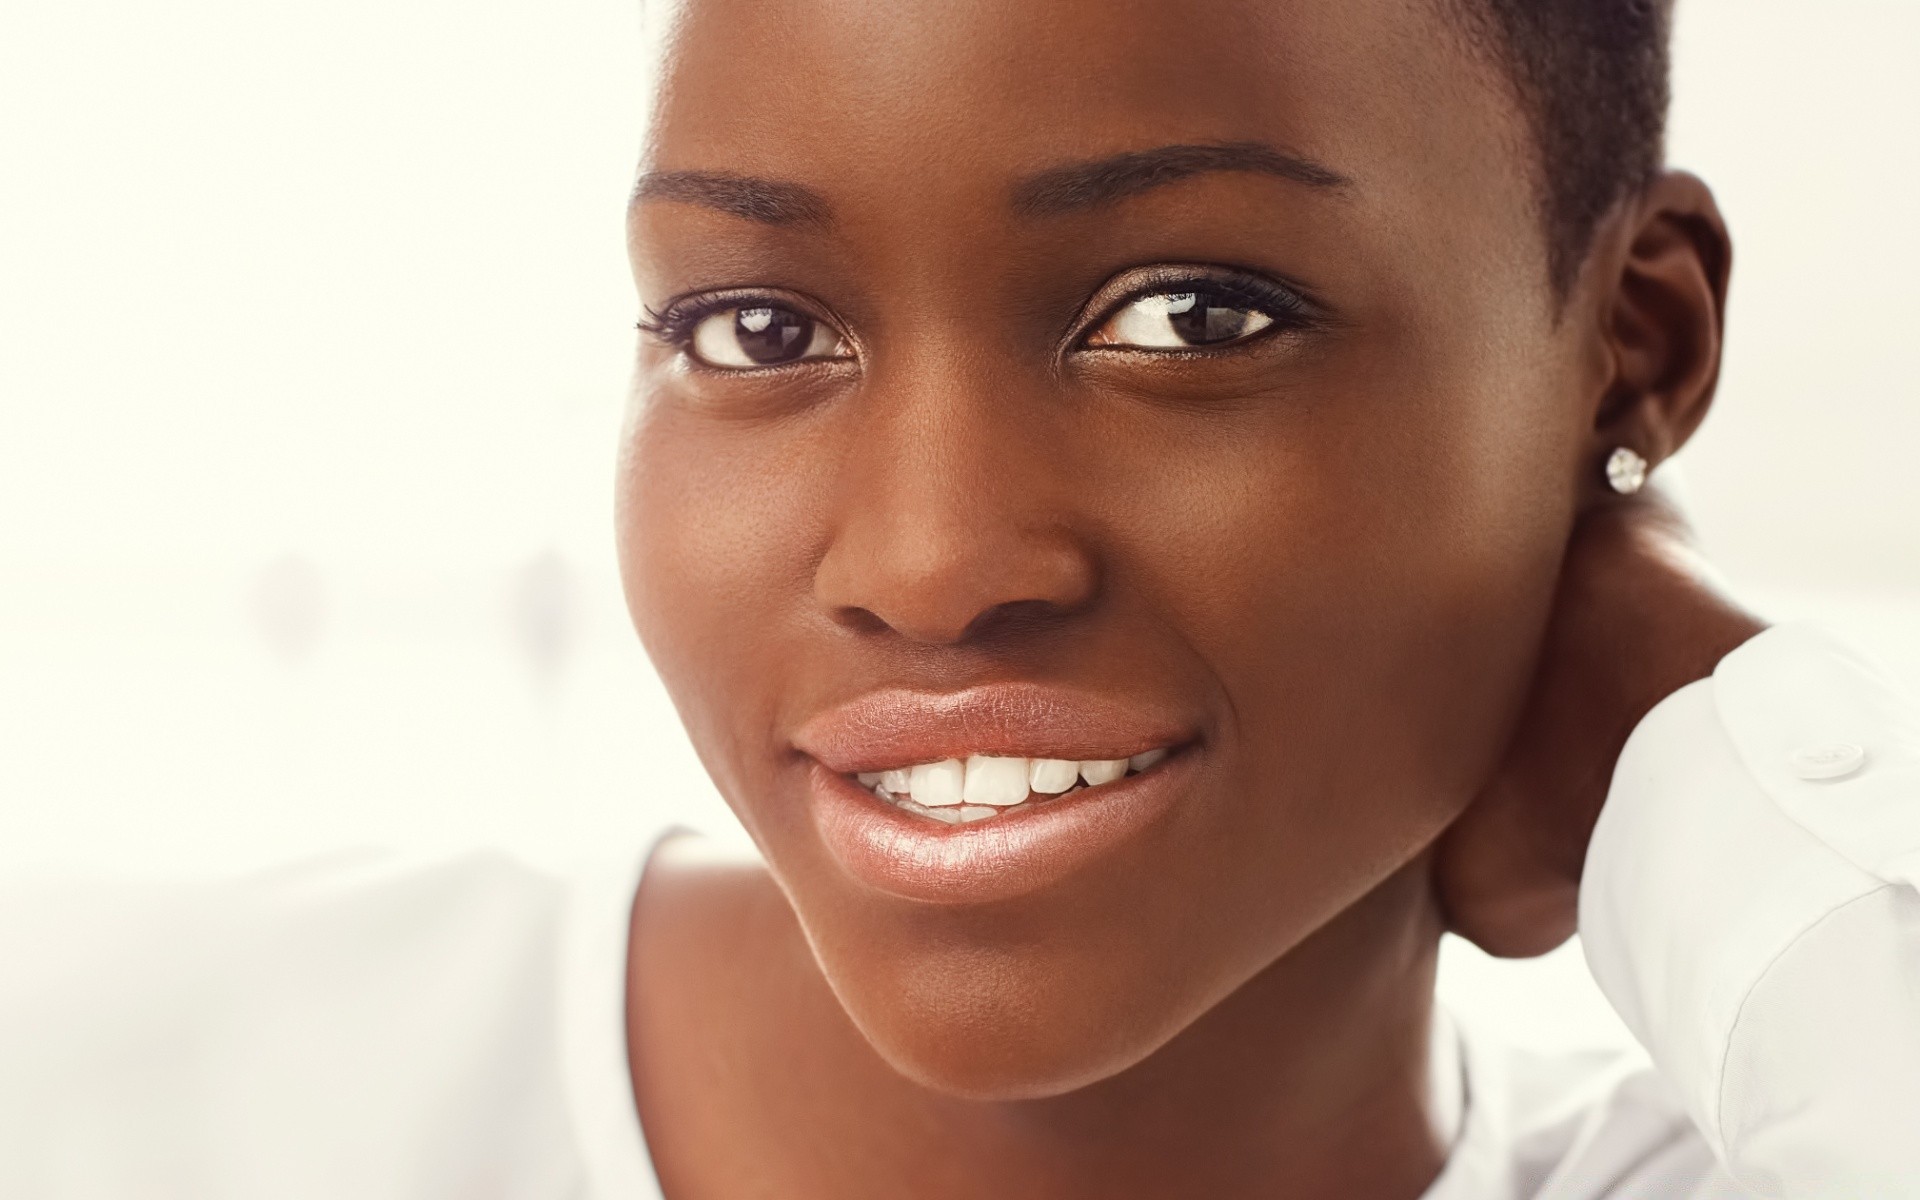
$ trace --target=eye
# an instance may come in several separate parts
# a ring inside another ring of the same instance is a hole
[[[684,345],[696,359],[709,366],[726,369],[749,369],[790,364],[805,360],[847,357],[847,352],[841,337],[831,326],[795,309],[772,304],[756,304],[718,309],[692,319],[685,330]]]
[[[1194,291],[1158,293],[1135,298],[1115,313],[1088,338],[1089,346],[1150,348],[1157,349],[1218,345],[1239,340],[1273,325],[1272,317],[1249,306],[1246,301],[1198,290]]]
[[[1087,348],[1173,350],[1221,347],[1249,339],[1274,327],[1299,327],[1312,323],[1309,304],[1295,291],[1265,280],[1194,277],[1171,279],[1138,291],[1123,302],[1083,341]]]

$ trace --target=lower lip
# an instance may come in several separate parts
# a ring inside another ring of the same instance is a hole
[[[1048,888],[1139,838],[1174,808],[1181,794],[1195,754],[1176,754],[1148,771],[971,824],[949,826],[896,809],[853,781],[815,762],[810,764],[813,820],[827,848],[846,872],[864,885],[903,899],[932,904],[971,905],[1007,900]]]

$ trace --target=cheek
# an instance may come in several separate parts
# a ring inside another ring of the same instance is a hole
[[[809,549],[807,502],[797,476],[779,469],[782,462],[804,462],[804,458],[782,453],[742,460],[743,447],[760,448],[759,440],[724,436],[726,431],[663,408],[637,409],[623,433],[617,483],[616,525],[624,590],[632,620],[704,763],[729,802],[754,785],[771,752],[770,738],[785,670],[781,652],[796,638],[794,595],[806,586]]]
[[[1220,682],[1229,716],[1219,738],[1248,802],[1231,816],[1250,860],[1237,879],[1285,880],[1249,890],[1247,901],[1293,932],[1328,918],[1422,850],[1464,808],[1493,767],[1525,695],[1573,510],[1568,462],[1578,425],[1556,415],[1548,378],[1508,366],[1403,352],[1368,356],[1384,365],[1317,380],[1310,403],[1282,399],[1252,426],[1141,478],[1126,525],[1158,531],[1159,553],[1137,550],[1136,561],[1156,564],[1142,584]],[[1166,437],[1161,447],[1191,446],[1194,440]]]

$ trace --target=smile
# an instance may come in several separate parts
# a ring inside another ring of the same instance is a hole
[[[861,772],[853,777],[879,800],[920,818],[946,824],[970,824],[1036,808],[1063,796],[1101,787],[1152,768],[1168,757],[1170,751],[1162,746],[1123,759],[1089,760],[972,755],[964,759],[947,759],[877,772]]]
[[[1103,692],[1036,682],[1006,680],[945,692],[898,688],[871,691],[811,714],[791,735],[796,763],[806,764],[808,810],[821,845],[852,880],[875,891],[915,902],[945,905],[991,904],[1043,890],[1073,875],[1140,854],[1186,811],[1204,811],[1199,784],[1210,772],[1204,725],[1149,689],[1133,687]]]

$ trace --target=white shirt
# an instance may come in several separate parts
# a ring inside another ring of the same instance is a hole
[[[360,857],[202,887],[22,889],[0,892],[0,1197],[45,1200],[340,1200],[657,1198],[628,1081],[623,1012],[628,919],[645,847],[606,872],[548,873],[493,854],[423,864]],[[1424,1200],[1920,1199],[1920,708],[1850,652],[1808,626],[1765,632],[1652,711],[1629,739],[1588,856],[1580,928],[1595,978],[1651,1056],[1532,1057],[1469,1028],[1460,1041],[1466,1111],[1454,1153]]]

